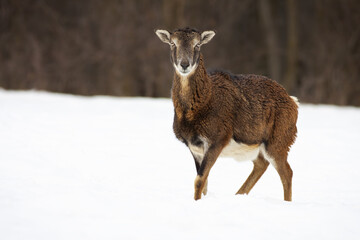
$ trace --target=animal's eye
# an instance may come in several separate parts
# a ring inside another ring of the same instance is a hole
[[[200,43],[199,43],[195,45],[195,48],[200,48]]]
[[[175,43],[174,42],[170,42],[171,47],[175,47]]]

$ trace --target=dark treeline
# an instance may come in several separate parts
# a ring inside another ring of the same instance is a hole
[[[290,93],[299,97],[302,102],[326,103],[360,106],[360,1],[356,0],[213,0],[165,0],[161,1],[91,0],[0,0],[0,87],[7,89],[38,89],[59,92],[87,95],[101,94],[105,95],[167,97],[170,93],[172,74],[168,47],[161,43],[154,33],[155,28],[173,29],[186,26],[194,27],[200,30],[216,30],[217,34],[211,43],[203,48],[207,68],[222,68],[237,73],[255,73],[269,76],[281,83]]]

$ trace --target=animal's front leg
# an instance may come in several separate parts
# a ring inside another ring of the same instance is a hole
[[[198,175],[197,175],[194,182],[194,188],[195,190],[194,195],[194,199],[197,200],[201,199],[201,195],[205,186],[205,184],[207,181],[207,175],[206,177]]]
[[[204,155],[195,155],[192,153],[195,163],[196,168],[196,172],[198,173],[200,168],[200,166],[202,162]],[[206,179],[205,186],[203,188],[202,194],[205,195],[207,194],[208,181]]]
[[[212,167],[216,161],[222,149],[222,147],[214,145],[212,145],[205,154],[203,160],[197,169],[197,175],[195,179],[194,186],[195,191],[194,192],[194,199],[196,200],[201,199],[201,194],[204,193],[204,196],[207,192],[207,179],[210,171]]]

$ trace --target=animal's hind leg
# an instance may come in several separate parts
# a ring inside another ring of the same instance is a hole
[[[292,180],[293,172],[288,162],[287,161],[287,157],[280,159],[282,161],[276,161],[275,168],[277,171],[281,179],[283,185],[284,193],[284,200],[287,201],[291,201],[292,199]]]
[[[250,191],[261,177],[266,170],[269,164],[269,162],[265,160],[263,156],[260,154],[257,159],[253,161],[254,165],[253,169],[251,173],[245,182],[236,194],[248,194]]]

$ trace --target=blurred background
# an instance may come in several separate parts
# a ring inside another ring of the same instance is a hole
[[[289,93],[298,97],[302,102],[360,106],[360,0],[158,0],[139,0],[135,1],[113,0],[0,0],[0,88],[9,89],[34,89],[84,95],[104,95],[127,96],[169,97],[173,72],[169,59],[169,48],[157,38],[153,30],[160,28],[171,30],[182,27],[188,26],[201,30],[216,30],[217,34],[211,42],[202,48],[206,66],[210,68],[219,68],[229,70],[235,73],[253,73],[269,76],[283,85]]]

